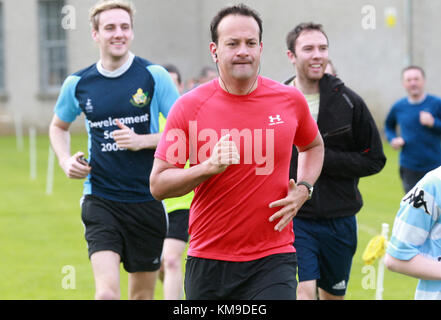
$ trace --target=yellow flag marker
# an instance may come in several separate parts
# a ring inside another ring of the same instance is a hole
[[[369,242],[362,256],[363,261],[368,265],[372,265],[376,260],[376,259],[380,258],[385,254],[386,248],[386,238],[383,236],[380,235],[373,237]]]

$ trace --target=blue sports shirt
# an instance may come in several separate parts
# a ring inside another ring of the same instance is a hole
[[[88,67],[67,77],[61,89],[55,108],[55,113],[63,122],[72,122],[83,112],[85,116],[85,123],[88,134],[88,144],[89,160],[92,170],[84,184],[84,195],[92,194],[111,200],[125,202],[141,202],[153,200],[149,187],[149,178],[153,163],[155,150],[145,149],[135,152],[119,148],[113,138],[113,131],[119,129],[116,123],[116,119],[132,129],[136,134],[150,134],[159,132],[158,118],[160,112],[166,117],[179,94],[169,74],[163,67],[151,63],[130,53],[128,61],[117,70],[111,72],[104,70],[99,62]]]
[[[396,130],[398,125],[400,128],[401,136],[406,141],[400,153],[400,166],[411,170],[427,172],[436,168],[441,165],[441,99],[432,95],[427,95],[422,102],[413,104],[406,98],[397,101],[392,107],[385,121],[385,133],[389,142],[397,136]],[[420,111],[425,111],[429,112],[434,116],[435,120],[433,128],[429,128],[421,124],[419,120],[419,115]]]
[[[425,175],[412,190],[407,193],[402,200],[395,220],[391,238],[388,245],[387,252],[396,259],[403,260],[410,260],[416,255],[420,254],[430,259],[441,261],[441,166]],[[415,299],[441,299],[441,281],[427,280],[420,280],[415,295]]]

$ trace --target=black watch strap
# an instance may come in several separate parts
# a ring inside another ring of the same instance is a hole
[[[313,189],[314,189],[312,185],[307,182],[303,181],[301,181],[296,184],[297,186],[301,185],[305,185],[303,186],[307,187],[308,191],[308,200],[311,199],[313,191]]]

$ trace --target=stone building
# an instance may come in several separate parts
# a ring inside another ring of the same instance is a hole
[[[294,72],[286,56],[285,36],[290,29],[300,22],[311,21],[323,24],[330,41],[329,53],[341,78],[366,100],[380,128],[387,112],[394,101],[405,94],[400,83],[400,70],[410,63],[421,65],[427,72],[427,88],[429,92],[441,95],[441,89],[436,78],[441,72],[440,54],[441,42],[436,35],[436,30],[441,30],[441,20],[437,17],[441,9],[441,0],[273,0],[212,1],[208,0],[133,0],[136,7],[134,53],[158,64],[173,63],[180,69],[185,79],[197,76],[203,66],[213,65],[209,53],[209,24],[211,19],[220,8],[230,4],[242,2],[256,9],[263,18],[263,52],[261,74],[282,82]],[[96,0],[0,0],[0,133],[14,133],[14,120],[23,127],[34,126],[41,132],[47,131],[61,83],[66,76],[93,63],[98,60],[98,50],[90,35],[88,11]],[[84,122],[78,120],[72,129],[81,130]]]

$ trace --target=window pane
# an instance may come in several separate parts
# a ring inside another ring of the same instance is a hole
[[[62,19],[62,14],[61,12],[64,5],[64,0],[39,0],[39,7],[40,37],[40,60],[41,82],[43,91],[51,90],[55,90],[60,87],[67,74],[66,36],[66,32],[62,27],[61,23]]]
[[[56,86],[63,82],[63,81],[66,76],[66,65],[65,60],[66,51],[64,47],[56,46],[48,50],[49,54],[49,61],[52,61],[49,66],[49,86]]]

